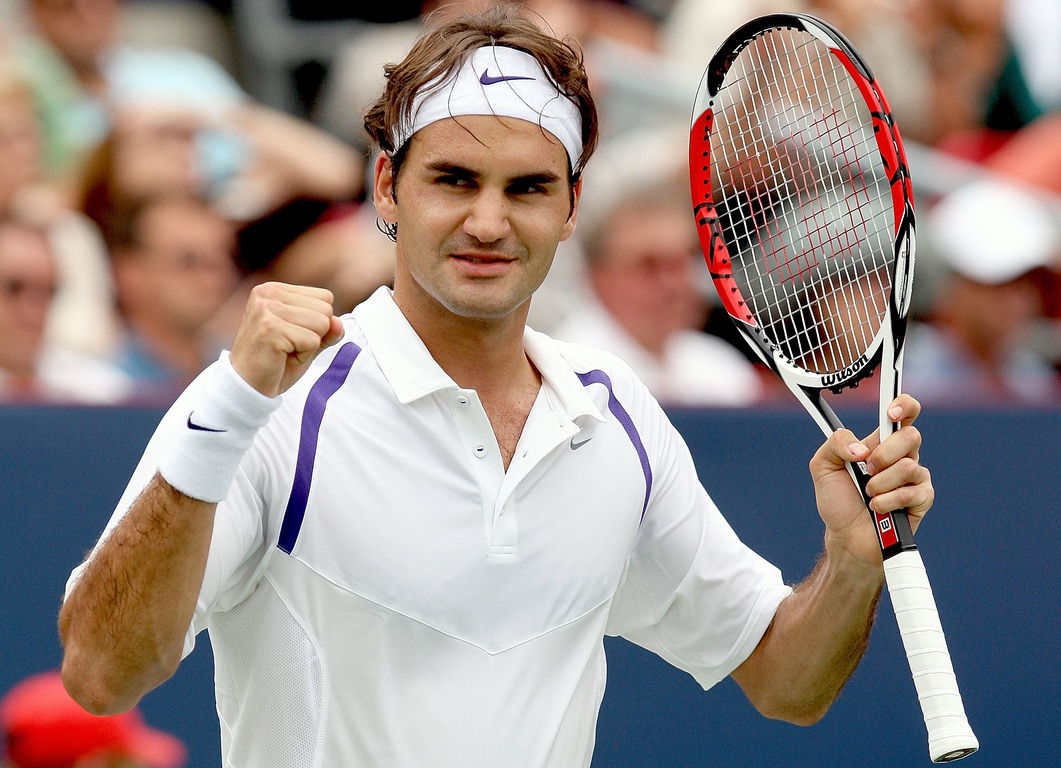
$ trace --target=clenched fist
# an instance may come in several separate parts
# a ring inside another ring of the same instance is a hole
[[[340,339],[344,333],[341,323],[333,313],[333,294],[327,289],[269,282],[256,286],[251,292],[229,356],[232,366],[243,379],[262,394],[272,397],[283,393],[301,377],[317,354]]]

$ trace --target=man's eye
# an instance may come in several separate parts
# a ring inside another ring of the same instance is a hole
[[[543,184],[530,182],[521,182],[510,186],[509,190],[511,194],[538,194],[545,193],[547,190]]]
[[[436,183],[444,185],[462,187],[469,187],[473,184],[472,180],[465,177],[453,175],[443,175],[436,178]]]

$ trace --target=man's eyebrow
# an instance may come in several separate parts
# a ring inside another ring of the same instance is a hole
[[[436,173],[454,176],[461,178],[475,179],[481,176],[478,172],[463,166],[447,161],[436,161],[427,164],[425,168]],[[508,183],[550,184],[559,182],[562,178],[555,173],[548,171],[541,171],[513,177]]]
[[[544,171],[518,176],[510,181],[520,183],[547,184],[556,183],[562,180],[560,176],[552,172]]]
[[[445,161],[438,161],[427,164],[426,168],[431,171],[438,173],[468,178],[476,178],[479,174],[471,169]]]

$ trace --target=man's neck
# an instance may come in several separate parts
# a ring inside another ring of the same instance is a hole
[[[406,317],[436,362],[460,387],[475,390],[492,426],[506,471],[541,385],[541,376],[527,356],[523,346],[523,336],[529,304],[501,320],[465,318],[448,313],[430,318]]]
[[[524,389],[531,381],[537,381],[537,374],[526,355],[523,345],[523,336],[526,314],[524,310],[500,321],[457,318],[451,323],[442,324],[434,323],[420,327],[413,325],[434,359],[459,386],[477,390],[482,398],[492,395],[501,396],[508,389]]]

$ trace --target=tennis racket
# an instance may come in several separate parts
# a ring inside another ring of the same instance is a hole
[[[881,439],[898,428],[886,415],[887,406],[898,395],[914,259],[913,191],[901,139],[881,87],[848,41],[828,23],[804,14],[772,14],[747,22],[728,37],[711,60],[699,88],[691,126],[690,183],[701,246],[721,302],[752,349],[781,378],[827,436],[843,425],[822,393],[839,393],[880,371],[879,420]],[[931,589],[905,511],[872,514],[884,560],[886,580],[927,728],[930,758],[937,763],[966,757],[979,747],[966,717]],[[860,462],[847,467],[868,505],[866,467]]]

